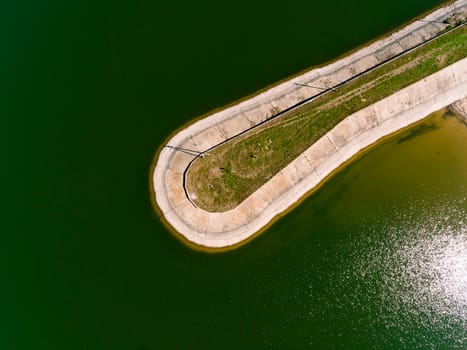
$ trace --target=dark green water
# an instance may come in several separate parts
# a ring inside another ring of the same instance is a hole
[[[381,146],[333,178],[326,186],[255,241],[240,250],[221,255],[207,255],[190,251],[170,236],[154,215],[148,192],[149,167],[156,149],[173,130],[193,118],[312,65],[320,63],[379,35],[441,2],[432,0],[374,2],[369,0],[326,2],[180,2],[166,3],[142,1],[109,2],[22,1],[5,3],[1,12],[0,105],[2,204],[0,227],[0,349],[251,349],[372,348],[398,349],[466,347],[467,298],[466,263],[466,130],[452,118]]]

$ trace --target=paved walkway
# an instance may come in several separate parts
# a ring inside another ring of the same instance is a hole
[[[467,95],[467,59],[463,60],[371,106],[348,117],[237,207],[225,213],[209,213],[192,205],[183,190],[183,173],[189,163],[197,154],[283,110],[306,98],[312,88],[301,85],[320,86],[330,86],[362,72],[379,62],[435,35],[443,28],[442,20],[457,12],[467,12],[467,0],[461,0],[448,7],[436,11],[421,21],[414,22],[401,30],[330,65],[316,69],[294,78],[239,104],[212,115],[193,124],[176,134],[161,151],[153,175],[153,182],[156,202],[168,223],[182,236],[196,245],[219,248],[237,244],[249,238],[317,185],[343,163],[361,150],[384,136],[394,132]]]

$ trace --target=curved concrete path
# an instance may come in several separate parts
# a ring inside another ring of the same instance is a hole
[[[182,186],[182,174],[186,163],[182,162],[171,152],[161,152],[153,176],[153,181],[157,203],[161,209],[167,222],[179,233],[191,242],[205,247],[222,248],[237,244],[247,239],[266,225],[276,216],[287,209],[344,163],[365,148],[382,138],[424,118],[429,114],[467,96],[467,58],[452,65],[348,117],[234,209],[221,213],[210,213],[195,207],[186,199]]]
[[[310,71],[299,77],[294,78],[248,100],[196,122],[175,135],[160,152],[153,174],[153,183],[156,203],[169,225],[184,238],[197,245],[213,248],[223,248],[237,244],[249,238],[315,187],[337,168],[360,151],[383,137],[411,124],[467,95],[467,58],[348,117],[238,206],[230,211],[219,213],[210,213],[195,207],[189,202],[184,192],[182,174],[195,155],[261,121],[275,113],[296,103],[302,89],[312,89],[295,84],[307,84],[315,86],[319,83],[324,84],[332,78],[335,82],[344,80],[378,62],[378,56],[388,59],[382,54],[398,47],[401,51],[404,38],[412,46],[416,40],[425,41],[428,35],[436,35],[442,24],[418,21],[380,41],[328,66]],[[455,12],[466,12],[467,0],[462,0],[428,15],[425,20],[441,19]],[[176,151],[177,148],[190,150],[190,152]]]

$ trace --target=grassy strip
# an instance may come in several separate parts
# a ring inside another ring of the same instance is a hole
[[[337,91],[328,93],[293,111],[274,120],[260,128],[235,139],[211,151],[210,156],[201,158],[194,162],[187,175],[187,186],[190,193],[194,194],[196,204],[205,210],[219,212],[232,209],[293,160],[347,116],[388,96],[417,81],[446,67],[467,56],[467,28],[463,26],[353,81],[337,89]]]

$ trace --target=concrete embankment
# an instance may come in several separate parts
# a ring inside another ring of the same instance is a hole
[[[441,21],[455,13],[467,13],[467,0],[460,0],[425,17],[423,21],[417,21],[379,41],[325,67],[317,68],[274,87],[250,99],[200,120],[175,134],[159,152],[153,175],[153,184],[156,204],[165,220],[180,236],[197,245],[214,248],[221,248],[235,245],[249,238],[318,185],[336,169],[360,151],[383,137],[423,118],[432,112],[446,106],[467,95],[467,63],[465,59],[387,98],[348,117],[238,206],[230,211],[219,213],[210,213],[194,206],[189,201],[183,189],[183,173],[197,152],[202,152],[302,100],[319,91],[302,85],[328,87],[345,80],[435,35],[446,26]]]
[[[153,175],[153,182],[157,202],[167,221],[175,230],[189,241],[198,245],[213,248],[221,248],[231,246],[246,240],[295,203],[308,192],[320,184],[326,177],[359,152],[382,138],[422,119],[431,113],[467,96],[467,58],[456,63],[350,116],[344,120],[233,210],[221,213],[210,213],[195,207],[187,200],[183,191],[181,174],[184,164],[173,161],[173,154],[169,152],[161,153]]]

